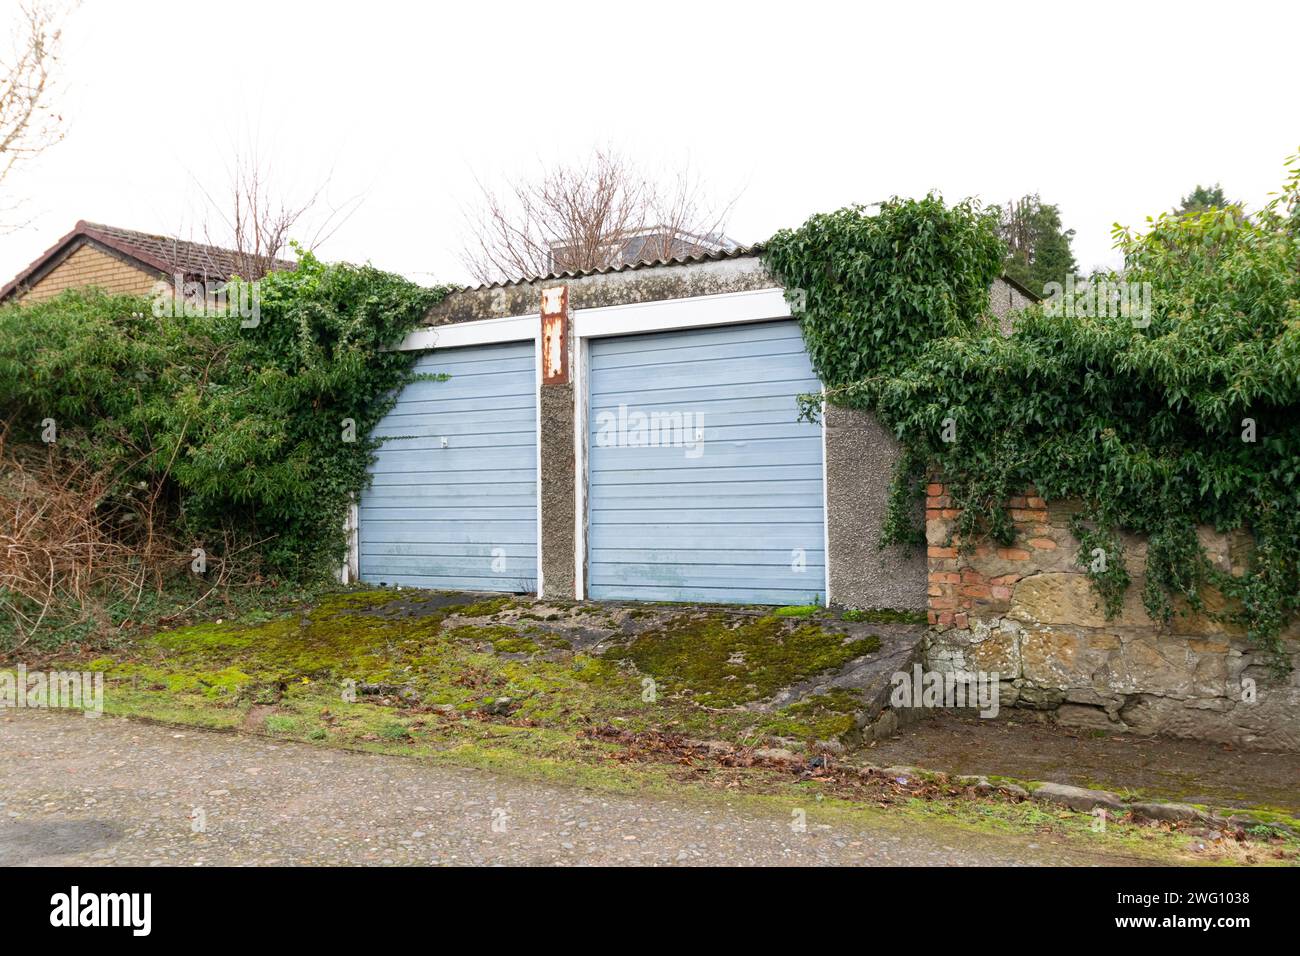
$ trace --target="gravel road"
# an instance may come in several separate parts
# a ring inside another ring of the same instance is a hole
[[[353,753],[249,736],[158,726],[114,718],[13,710],[0,712],[0,746],[4,783],[0,796],[0,866],[82,864],[187,865],[932,865],[1089,863],[1130,862],[1064,852],[1064,847],[1033,843],[1029,837],[988,837],[892,820],[870,825],[821,825],[809,818],[805,832],[794,832],[790,812],[769,815],[702,799],[611,795],[389,756]]]

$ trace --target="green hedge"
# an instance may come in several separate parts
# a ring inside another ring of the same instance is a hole
[[[349,496],[362,490],[374,443],[368,436],[412,371],[415,353],[383,350],[401,339],[448,290],[424,288],[369,266],[328,265],[303,252],[297,270],[270,274],[259,284],[260,314],[254,326],[233,309],[222,315],[155,315],[152,300],[72,290],[45,302],[0,307],[0,412],[8,426],[8,441],[40,446],[43,420],[54,419],[58,450],[119,474],[119,488],[157,488],[196,547],[217,549],[228,534],[257,544],[267,570],[288,580],[320,578],[339,564],[345,544],[342,528]],[[354,421],[355,441],[345,441],[345,418]]]
[[[1079,556],[1113,613],[1128,584],[1117,533],[1121,529],[1149,536],[1144,602],[1155,619],[1169,621],[1179,594],[1198,610],[1210,584],[1232,599],[1233,616],[1257,643],[1281,656],[1280,632],[1300,609],[1300,161],[1291,160],[1287,185],[1267,207],[1247,220],[1236,208],[1151,220],[1142,234],[1116,229],[1116,240],[1126,259],[1123,273],[1093,277],[1095,282],[1134,283],[1136,310],[1033,307],[1018,318],[1015,335],[1005,338],[984,311],[999,255],[989,216],[970,203],[947,207],[935,198],[891,201],[874,217],[853,209],[811,219],[801,229],[780,232],[768,245],[767,263],[806,308],[801,317],[805,338],[831,402],[872,409],[905,445],[882,544],[917,540],[914,500],[929,469],[938,470],[963,513],[958,533],[965,548],[984,535],[1008,544],[1014,533],[1006,502],[1032,484],[1046,499],[1081,499],[1086,508],[1074,527],[1084,544]],[[1238,578],[1210,566],[1194,534],[1198,523],[1252,532],[1257,545],[1247,574]],[[822,396],[804,396],[804,414],[816,416]],[[1095,567],[1095,547],[1109,559]]]

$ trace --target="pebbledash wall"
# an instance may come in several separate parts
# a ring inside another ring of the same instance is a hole
[[[1108,621],[1087,575],[1077,561],[1079,545],[1069,530],[1069,517],[1078,509],[1070,502],[1047,502],[1030,494],[1010,502],[1018,538],[1012,547],[977,546],[972,555],[961,554],[951,536],[958,513],[941,483],[927,487],[928,614],[931,625],[925,651],[928,666],[936,670],[999,673],[1002,706],[1017,706],[1052,715],[1059,723],[1082,728],[1193,737],[1248,747],[1300,750],[1300,669],[1281,679],[1272,674],[1263,654],[1234,626],[1181,610],[1166,627],[1151,621],[1141,601],[1146,541],[1130,535],[1124,538],[1125,559],[1132,580],[1121,613]],[[1221,534],[1204,527],[1197,532],[1212,561],[1223,570],[1241,574],[1249,553],[1249,536]],[[1299,624],[1285,635],[1293,660],[1300,660]],[[1223,609],[1223,597],[1211,591],[1205,605],[1212,613]]]

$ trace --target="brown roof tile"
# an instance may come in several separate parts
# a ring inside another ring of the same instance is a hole
[[[65,235],[0,290],[0,302],[45,271],[47,266],[55,264],[76,248],[88,241],[96,243],[137,262],[144,271],[154,272],[162,276],[181,271],[187,279],[226,281],[239,272],[240,255],[235,250],[82,220],[78,222],[71,232]],[[294,269],[296,262],[276,259],[271,267],[276,270]]]

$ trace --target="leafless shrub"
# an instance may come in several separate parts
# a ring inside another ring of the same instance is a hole
[[[718,206],[710,201],[700,180],[688,168],[667,179],[652,177],[620,153],[599,148],[583,163],[555,165],[533,178],[511,181],[499,192],[480,182],[480,204],[466,213],[467,242],[461,258],[479,282],[599,268],[624,262],[661,259],[710,251],[732,245],[722,233],[735,200]]]
[[[329,175],[315,186],[291,199],[285,188],[285,178],[277,175],[272,163],[255,149],[235,151],[227,168],[227,182],[215,192],[199,184],[208,208],[200,231],[211,250],[212,261],[206,265],[212,274],[234,273],[249,281],[259,279],[272,271],[292,266],[287,260],[291,240],[312,252],[336,233],[359,207],[360,196],[333,207],[324,200],[331,181]]]

